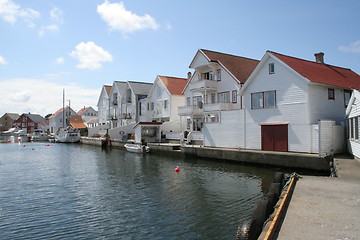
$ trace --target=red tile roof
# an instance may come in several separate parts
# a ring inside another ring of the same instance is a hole
[[[239,83],[245,83],[245,82],[259,63],[259,60],[256,60],[238,56],[223,53],[211,51],[203,49],[199,49],[210,59],[210,61],[220,62],[231,74],[233,74],[235,78],[241,82]]]
[[[58,110],[53,114],[48,118],[50,119],[57,117],[60,113],[64,112],[63,111],[63,108],[61,108]]]
[[[183,93],[182,92],[188,81],[188,79],[184,78],[171,77],[165,76],[159,76],[160,79],[164,84],[167,88],[169,90],[170,94],[179,95],[183,95]]]
[[[80,117],[82,116],[70,116],[70,126],[76,129],[80,129],[87,128],[83,121],[84,120]]]
[[[270,53],[286,64],[298,73],[312,82],[314,82],[344,88],[356,89],[360,89],[360,76],[354,72],[350,69],[334,66],[327,64],[319,63],[288,56],[274,52],[268,51]]]
[[[87,110],[91,108],[89,107],[85,107],[81,109],[76,113],[79,115],[80,115],[86,111]]]

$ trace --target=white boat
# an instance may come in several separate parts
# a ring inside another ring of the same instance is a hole
[[[55,135],[55,142],[66,143],[76,143],[80,141],[80,133],[77,131],[69,127],[67,128],[59,128]]]
[[[124,145],[127,151],[137,153],[142,153],[146,152],[146,153],[150,152],[150,148],[148,146],[137,144],[132,144],[128,143]]]
[[[49,140],[51,137],[42,130],[41,129],[37,129],[29,136],[31,137],[31,141],[49,141]]]

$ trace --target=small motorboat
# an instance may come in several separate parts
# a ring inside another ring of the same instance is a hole
[[[150,152],[150,148],[148,146],[137,144],[132,144],[128,143],[124,145],[127,151],[137,153],[143,153],[147,152],[146,153]]]

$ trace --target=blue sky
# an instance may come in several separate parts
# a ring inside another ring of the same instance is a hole
[[[257,59],[261,59],[267,49],[292,56],[314,61],[313,53],[323,51],[326,63],[351,69],[360,74],[360,1],[352,0],[344,1],[324,0],[312,1],[256,1],[234,0],[217,1],[213,0],[180,1],[162,0],[133,0],[125,1],[107,0],[0,0],[0,117],[6,112],[30,112],[44,115],[54,112],[62,106],[62,88],[66,90],[66,99],[71,99],[71,105],[76,111],[84,106],[96,107],[102,85],[111,84],[115,80],[129,80],[153,82],[157,75],[184,77],[190,69],[188,67],[197,50],[201,48]]]

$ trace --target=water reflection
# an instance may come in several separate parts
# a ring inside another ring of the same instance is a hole
[[[229,163],[190,158],[163,156],[150,154],[142,155],[114,149],[102,151],[99,147],[80,145],[68,145],[58,144],[46,147],[42,144],[33,144],[23,147],[13,144],[0,144],[0,198],[4,201],[0,217],[0,230],[4,239],[15,239],[24,238],[29,239],[70,238],[143,239],[234,239],[239,222],[249,218],[255,201],[263,197],[273,177],[273,171]],[[173,171],[176,166],[180,168],[180,172]]]

